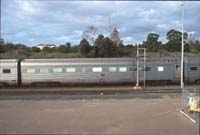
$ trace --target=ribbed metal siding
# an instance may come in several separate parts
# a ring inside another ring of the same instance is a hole
[[[13,59],[9,60],[0,60],[0,82],[11,84],[17,84],[17,60]],[[10,69],[11,71],[11,73],[3,73],[3,69]]]

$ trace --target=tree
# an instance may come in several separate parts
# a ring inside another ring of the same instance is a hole
[[[173,29],[167,32],[167,38],[168,42],[166,44],[166,49],[169,51],[181,51],[181,45],[182,37],[182,33],[179,31],[177,31]],[[188,37],[188,34],[186,33],[184,33],[184,39],[185,41]]]
[[[105,37],[101,34],[97,36],[99,37],[95,40],[94,45],[96,46],[101,45],[104,38]]]
[[[54,50],[53,49],[48,47],[44,47],[42,51],[50,53]]]
[[[16,49],[14,44],[12,43],[8,43],[10,42],[6,43],[3,45],[3,48],[4,52],[9,52],[7,51],[15,50]]]
[[[57,50],[59,50],[57,51],[63,53],[67,52],[67,49],[65,45],[60,45]]]
[[[74,53],[79,51],[79,46],[77,45],[75,45],[71,47],[70,52],[73,52]]]
[[[200,52],[200,41],[198,40],[193,41],[189,42],[189,47],[190,45],[191,52]]]
[[[162,47],[162,43],[158,41],[159,37],[159,35],[155,33],[150,33],[149,35],[148,33],[147,39],[143,44],[145,48],[146,46],[147,50],[147,51],[154,52],[155,52],[159,51]]]
[[[91,48],[90,44],[89,43],[86,39],[82,39],[79,45],[79,52],[85,56],[90,52]]]
[[[117,51],[116,47],[117,48],[113,43],[107,36],[106,38],[102,38],[104,39],[100,42],[101,43],[95,46],[96,54],[97,57],[112,57],[116,56],[117,52]]]
[[[2,39],[0,39],[0,53],[3,53],[4,52],[3,48],[4,44],[4,40]]]
[[[41,51],[40,48],[36,47],[33,47],[31,48],[32,52],[40,52]]]
[[[17,48],[27,50],[28,49],[26,45],[22,44],[18,43],[20,44],[16,44],[15,47],[15,49],[19,49]]]
[[[65,45],[66,47],[66,52],[71,52],[71,45],[68,41]]]
[[[121,42],[118,30],[115,28],[114,28],[110,36],[111,39],[116,46],[119,46],[120,42]]]

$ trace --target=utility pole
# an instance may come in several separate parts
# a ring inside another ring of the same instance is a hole
[[[184,73],[183,74],[184,64],[184,3],[180,3],[182,4],[180,5],[182,8],[182,45],[181,58],[181,89],[184,89],[183,75]]]
[[[139,50],[137,45],[137,57],[136,55],[137,63],[137,78],[136,87],[139,87]]]

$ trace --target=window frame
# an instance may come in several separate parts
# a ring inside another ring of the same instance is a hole
[[[39,69],[39,73],[49,73],[50,71],[51,70],[47,67],[40,67]],[[47,69],[47,72],[40,72],[43,71],[40,69],[44,69],[43,70],[46,69]]]
[[[76,68],[74,67],[66,67],[65,69],[66,73],[75,73],[76,72]],[[69,70],[69,69],[73,69],[74,70]]]
[[[108,67],[108,71],[111,72],[117,72],[117,67],[111,66],[113,67]],[[116,70],[111,70],[111,69],[115,69]]]
[[[92,72],[98,73],[103,72],[103,68],[101,67],[92,67]],[[100,70],[99,71],[99,69],[100,69]]]
[[[27,68],[25,69],[26,73],[31,74],[35,74],[36,72],[36,68],[34,68],[30,67],[32,68]]]
[[[10,74],[11,73],[11,69],[2,69],[2,73],[5,74]],[[6,72],[5,73],[5,71],[6,71]],[[7,73],[7,71],[8,71],[8,72]]]
[[[151,72],[152,71],[152,67],[148,66],[145,67],[145,72]],[[146,70],[149,69],[151,70]]]
[[[164,66],[158,66],[157,69],[158,72],[164,72]]]
[[[53,67],[52,69],[52,73],[59,73],[63,73],[63,68],[61,67]],[[57,70],[57,71],[54,69],[61,69],[61,71]],[[55,71],[56,71],[57,72],[55,72]],[[60,72],[58,72],[58,71],[59,71]]]
[[[198,67],[196,66],[191,66],[189,69],[191,70],[189,71],[196,72],[198,71]],[[191,68],[196,68],[196,70],[195,70]]]
[[[119,72],[125,73],[123,72],[128,72],[128,68],[124,66],[125,67],[121,67],[117,68],[119,69]],[[123,68],[127,70],[122,70]]]

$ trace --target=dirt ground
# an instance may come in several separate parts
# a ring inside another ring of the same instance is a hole
[[[199,135],[199,125],[193,123],[187,118],[177,111],[180,107],[180,99],[175,99],[165,98],[163,99],[127,99],[113,100],[109,99],[103,100],[56,100],[4,100],[0,101],[0,134],[29,134],[27,133],[36,134],[108,134],[121,134],[144,135]]]

